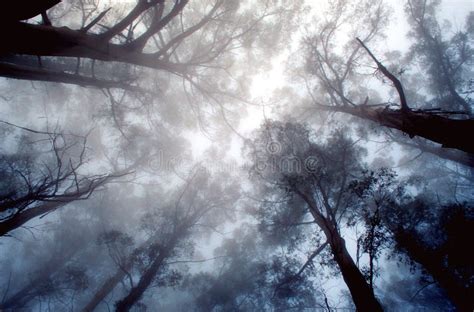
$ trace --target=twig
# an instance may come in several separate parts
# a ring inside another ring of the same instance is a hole
[[[87,25],[81,29],[81,31],[86,32],[89,30],[101,20],[108,12],[111,8],[109,8],[99,14],[96,18]]]

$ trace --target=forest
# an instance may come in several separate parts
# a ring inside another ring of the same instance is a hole
[[[0,164],[0,312],[33,311],[162,311],[166,312],[211,311],[362,311],[474,311],[474,253],[469,245],[474,237],[474,2],[468,0],[19,0],[5,2],[0,12]]]

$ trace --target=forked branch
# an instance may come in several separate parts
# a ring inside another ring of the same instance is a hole
[[[359,38],[355,38],[367,52],[376,64],[378,68],[382,73],[385,76],[392,82],[398,93],[400,100],[400,102],[401,110],[405,112],[411,111],[410,110],[407,103],[405,94],[403,88],[403,87],[399,79],[394,76],[373,54],[363,42]]]

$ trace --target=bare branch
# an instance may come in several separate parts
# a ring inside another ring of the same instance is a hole
[[[94,26],[109,12],[111,8],[109,8],[99,14],[96,18],[87,25],[82,28],[81,31],[86,32],[92,28]]]
[[[0,62],[0,75],[5,77],[23,80],[31,80],[53,82],[58,82],[83,86],[85,87],[108,88],[118,88],[127,90],[140,92],[144,91],[142,88],[131,85],[125,81],[103,80],[91,77],[63,72],[54,71],[41,68],[35,68],[33,67],[8,63]]]
[[[391,80],[399,95],[400,101],[401,111],[406,112],[410,110],[407,103],[405,94],[401,83],[399,79],[394,76],[373,54],[363,42],[358,38],[356,38],[356,39],[360,44],[367,52],[369,55],[377,65],[378,69],[390,80]]]

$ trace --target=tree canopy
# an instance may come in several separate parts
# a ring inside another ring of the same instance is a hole
[[[460,1],[458,9],[440,0],[339,0],[333,1],[241,0],[17,0],[0,10],[0,112],[0,311],[472,311],[474,307],[474,260],[468,248],[474,225],[473,61],[474,17],[471,3]]]

